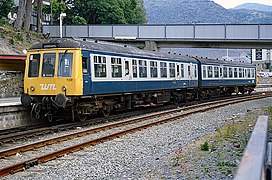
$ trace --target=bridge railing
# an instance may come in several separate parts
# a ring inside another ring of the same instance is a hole
[[[251,136],[248,143],[240,164],[237,172],[235,176],[235,180],[252,180],[271,179],[271,169],[272,161],[271,163],[272,158],[271,154],[272,150],[272,144],[269,142],[268,144],[268,123],[269,119],[268,116],[260,116],[257,121]]]
[[[157,39],[164,40],[178,39],[183,40],[252,40],[272,40],[272,24],[182,24],[178,25],[172,24],[167,25],[167,24],[158,25],[152,24],[148,24],[146,25],[66,25],[62,26],[63,33],[63,37],[75,37],[88,38],[111,39],[115,39],[122,38],[142,40]],[[43,25],[43,33],[48,33],[49,31],[51,37],[60,37],[60,32],[59,26],[49,25]]]

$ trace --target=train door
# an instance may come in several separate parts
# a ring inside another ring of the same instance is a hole
[[[83,82],[83,93],[84,95],[89,94],[90,94],[91,88],[91,73],[90,70],[91,72],[90,64],[91,66],[90,61],[90,53],[86,51],[82,51],[82,66]]]
[[[188,65],[188,78],[189,82],[188,80],[188,86],[191,87],[193,86],[194,74],[194,67],[192,63],[191,63],[189,64]]]
[[[181,76],[180,65],[178,62],[176,65],[176,86],[178,87],[182,86],[182,84],[180,80],[181,80]]]
[[[224,66],[220,65],[219,70],[219,85],[222,85],[223,83],[223,67]]]
[[[132,76],[131,73],[132,75],[131,71],[132,69],[131,68],[130,61],[127,59],[125,59],[124,64],[124,75],[123,79],[126,80],[131,80],[132,78]]]

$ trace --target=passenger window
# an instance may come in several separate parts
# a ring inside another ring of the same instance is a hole
[[[114,78],[118,78],[122,77],[122,63],[121,58],[113,58],[112,56],[111,61],[111,65],[112,77]]]
[[[188,67],[188,76],[191,76],[191,68],[189,64]]]
[[[45,53],[44,55],[43,53],[43,57],[42,72],[42,77],[52,77],[54,76],[55,66],[55,61],[56,57],[55,53]]]
[[[247,69],[247,77],[250,78],[251,77],[251,73],[250,69]]]
[[[106,57],[102,56],[94,56],[94,65],[95,77],[106,77]]]
[[[229,68],[229,78],[232,78],[233,76],[233,68]]]
[[[139,71],[141,79],[142,77],[146,78],[147,76],[147,62],[143,60],[139,60]]]
[[[151,61],[150,62],[150,73],[151,77],[158,77],[157,68],[157,62]]]
[[[213,70],[212,66],[208,66],[208,78],[213,78]]]
[[[167,63],[165,62],[160,62],[160,69],[161,73],[160,71],[161,77],[162,78],[167,78]]]
[[[133,77],[137,78],[138,77],[137,73],[138,75],[137,71],[138,73],[137,66],[137,60],[134,60],[133,58],[132,63]]]
[[[59,53],[59,57],[58,70],[58,77],[71,77],[72,73],[72,69],[73,55],[72,53]]]
[[[170,74],[170,78],[176,77],[175,76],[175,63],[169,63]]]
[[[88,72],[88,63],[87,65],[88,60],[87,62],[88,58],[86,57],[82,57],[82,70],[83,74],[87,74]]]
[[[226,78],[227,78],[227,67],[223,67],[223,77]]]
[[[217,78],[219,77],[219,67],[214,67],[214,77]]]
[[[205,66],[203,66],[203,71],[202,69],[203,77],[204,78],[208,77],[207,76],[207,67]]]
[[[197,79],[197,65],[194,65],[194,73],[196,74],[194,74]]]
[[[251,69],[251,77],[254,78],[255,78],[255,69]]]
[[[39,75],[40,59],[40,54],[31,54],[29,57],[29,66],[28,73],[28,77],[38,77]]]
[[[234,78],[237,78],[238,76],[237,68],[234,68]]]
[[[184,64],[179,65],[181,66],[181,70],[180,74],[181,78],[184,78]]]
[[[244,73],[242,68],[239,68],[239,78],[243,78],[244,77]]]

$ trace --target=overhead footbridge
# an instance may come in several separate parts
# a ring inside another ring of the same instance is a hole
[[[145,25],[72,25],[62,26],[62,33],[63,37],[86,38],[118,42],[122,43],[131,44],[141,48],[146,48],[152,50],[156,50],[160,48],[175,48],[190,47],[223,48],[265,48],[269,49],[272,48],[272,24],[147,24]],[[43,34],[50,33],[50,37],[56,38],[60,37],[60,26],[44,25],[43,28]]]

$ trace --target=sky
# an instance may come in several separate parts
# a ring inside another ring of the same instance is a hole
[[[238,5],[240,5],[246,3],[256,3],[268,5],[272,6],[272,0],[214,0],[215,3],[219,4],[225,8],[232,8]]]

